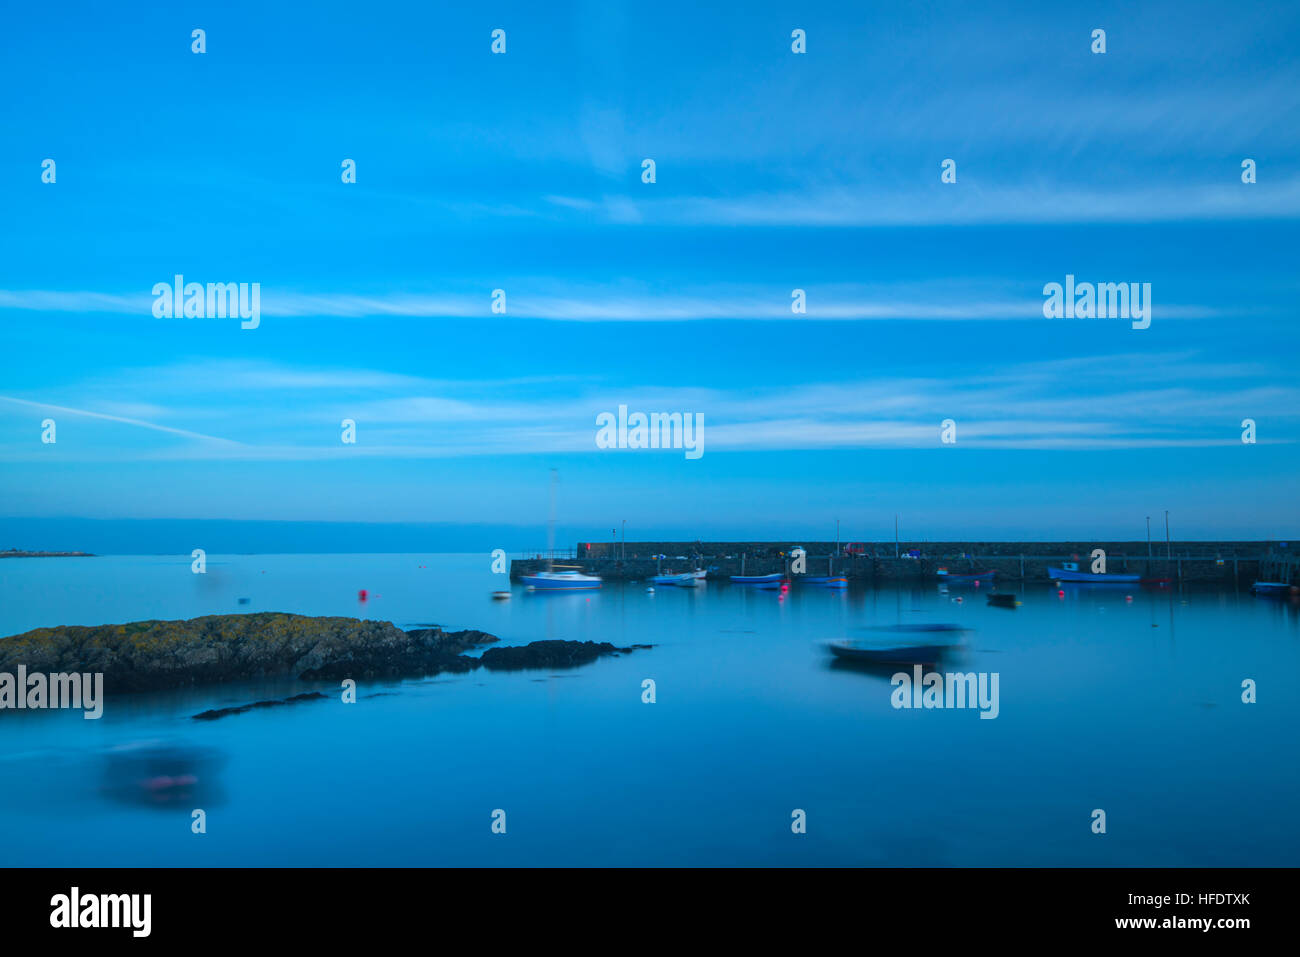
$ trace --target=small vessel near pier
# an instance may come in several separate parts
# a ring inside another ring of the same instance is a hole
[[[848,581],[847,577],[841,576],[805,576],[798,579],[801,583],[815,585],[830,588],[848,588]]]
[[[936,571],[940,582],[952,584],[990,582],[995,578],[996,571],[992,570],[964,573],[950,573],[946,568],[941,568]]]
[[[730,582],[737,584],[754,584],[758,585],[769,584],[778,584],[784,580],[784,573],[774,573],[765,575],[734,575],[730,576]]]
[[[1285,582],[1265,582],[1257,581],[1252,584],[1250,590],[1254,595],[1264,597],[1280,597],[1295,593],[1300,593],[1300,589]]]
[[[521,576],[520,581],[528,587],[540,591],[566,591],[599,589],[604,582],[600,576],[589,575],[576,571],[548,571],[534,574]]]
[[[520,581],[531,591],[570,591],[599,589],[603,583],[601,576],[588,574],[581,570],[582,566],[576,566],[560,571],[555,571],[556,566],[553,560],[554,553],[557,471],[551,468],[550,499],[550,516],[548,522],[548,537],[547,570],[520,576]]]
[[[1098,573],[1080,572],[1074,563],[1066,563],[1066,567],[1061,568],[1053,566],[1048,566],[1049,577],[1059,582],[1066,583],[1132,583],[1139,582],[1142,577],[1138,574],[1116,573]]]
[[[680,587],[695,587],[704,575],[693,572],[686,573],[671,573],[656,575],[651,578],[650,582],[655,585],[668,585]]]

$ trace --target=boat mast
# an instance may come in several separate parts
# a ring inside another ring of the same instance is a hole
[[[553,555],[555,544],[556,489],[557,481],[557,469],[552,467],[551,472],[549,517],[548,522],[548,539],[547,572],[553,571]]]

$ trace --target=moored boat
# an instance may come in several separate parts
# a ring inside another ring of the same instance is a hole
[[[680,574],[672,573],[657,575],[651,577],[650,582],[655,585],[670,585],[682,587],[694,587],[698,580],[694,573],[684,573]]]
[[[542,572],[521,576],[520,580],[525,585],[536,590],[559,591],[566,591],[599,589],[603,583],[602,577],[572,571]]]
[[[1141,578],[1140,574],[1096,573],[1081,572],[1076,569],[1048,566],[1049,577],[1059,582],[1080,583],[1128,583],[1139,582]]]
[[[951,573],[941,567],[937,572],[940,581],[948,583],[976,583],[984,581],[992,581],[996,574],[996,570],[989,570],[966,573]]]
[[[911,623],[903,624],[868,626],[862,630],[893,632],[904,633],[922,633],[939,632],[958,633],[970,630],[965,626],[949,623]]]
[[[774,573],[766,575],[734,575],[730,576],[731,582],[738,584],[769,584],[780,583],[784,578],[784,573]]]
[[[888,646],[867,644],[846,640],[828,642],[828,648],[835,657],[861,663],[895,665],[936,664],[955,649],[955,645],[939,643],[929,644],[924,643]]]
[[[1280,596],[1285,595],[1291,592],[1294,586],[1284,582],[1257,582],[1253,583],[1250,589],[1255,595],[1262,596]]]
[[[846,577],[840,576],[806,576],[798,579],[801,583],[818,585],[831,588],[842,588],[848,586],[848,581]]]

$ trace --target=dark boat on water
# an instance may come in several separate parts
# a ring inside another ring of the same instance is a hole
[[[1293,593],[1294,586],[1284,582],[1262,582],[1256,581],[1250,588],[1251,592],[1257,596],[1272,597],[1281,597]]]
[[[1013,593],[996,593],[988,596],[987,604],[990,606],[1013,609],[1019,606],[1021,603]]]
[[[828,648],[837,659],[864,665],[934,665],[961,647],[960,634],[968,630],[962,625],[941,623],[873,626],[864,630],[912,636],[908,638],[889,639],[882,637],[868,641],[860,640],[843,640],[828,642]]]
[[[871,626],[863,630],[892,632],[899,633],[959,633],[969,630],[967,627],[955,624],[943,623],[916,623],[914,624],[902,624]]]

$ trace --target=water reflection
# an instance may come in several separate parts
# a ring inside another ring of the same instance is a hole
[[[215,749],[157,740],[133,742],[113,748],[104,754],[100,790],[102,795],[115,802],[142,807],[168,809],[183,805],[191,807],[217,805],[224,799],[218,774],[225,757]]]

